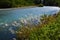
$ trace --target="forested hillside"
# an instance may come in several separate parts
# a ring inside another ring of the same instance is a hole
[[[28,6],[37,5],[41,4],[49,6],[60,6],[60,0],[0,0],[0,8],[4,8],[11,7],[15,7]]]
[[[44,0],[43,4],[45,5],[52,6],[60,6],[60,0]]]

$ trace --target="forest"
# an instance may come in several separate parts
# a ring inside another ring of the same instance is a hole
[[[60,0],[0,0],[0,8],[7,8],[16,7],[29,6],[34,6],[42,4],[45,6],[60,6]]]

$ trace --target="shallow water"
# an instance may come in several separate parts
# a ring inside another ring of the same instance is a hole
[[[14,26],[14,24],[12,25],[13,22],[16,23],[17,20],[21,20],[22,21],[21,19],[27,19],[30,20],[30,18],[36,18],[36,17],[40,17],[41,15],[46,14],[46,15],[51,15],[57,13],[60,9],[59,7],[49,7],[49,6],[44,6],[44,7],[24,8],[25,9],[17,8],[17,9],[4,9],[2,10],[2,9],[0,10],[0,24],[1,26],[0,26],[0,40],[12,40],[16,38],[16,36],[14,32],[16,30],[16,26]],[[30,22],[32,21],[32,22],[34,22],[32,23],[33,24],[33,23],[37,23],[37,20],[36,19],[35,20],[34,19],[30,21]],[[26,24],[27,23],[26,20],[24,20],[25,22],[24,23]],[[1,25],[1,24],[4,24],[4,25]],[[8,23],[10,23],[8,24]],[[17,24],[18,25],[18,23]],[[38,18],[39,19],[39,18]],[[20,25],[20,24],[19,24]],[[8,26],[9,25],[9,26]]]
[[[0,23],[5,23],[10,22],[21,19],[22,18],[26,18],[30,16],[28,15],[39,16],[43,14],[53,14],[59,10],[59,8],[57,7],[35,7],[33,8],[20,9],[16,8],[18,9],[14,9],[10,10],[12,9],[8,10],[0,10]]]

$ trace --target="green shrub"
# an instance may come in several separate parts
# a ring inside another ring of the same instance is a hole
[[[42,20],[40,25],[39,23],[37,26],[32,26],[32,28],[27,26],[25,27],[20,28],[17,32],[16,35],[17,33],[17,40],[60,40],[60,13],[56,14],[52,15],[54,16],[51,15],[47,17],[46,15],[45,17],[41,19]]]
[[[37,5],[40,7],[41,7],[45,6],[42,4]]]

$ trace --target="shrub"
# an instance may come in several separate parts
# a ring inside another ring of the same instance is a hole
[[[41,7],[45,6],[42,4],[37,5],[40,7]]]
[[[42,18],[41,24],[39,24],[36,26],[28,27],[28,26],[20,28],[17,32],[16,35],[17,33],[17,40],[60,40],[60,13],[52,15],[51,15],[47,17],[45,15],[45,18]],[[46,24],[46,22],[47,22],[47,23]]]

